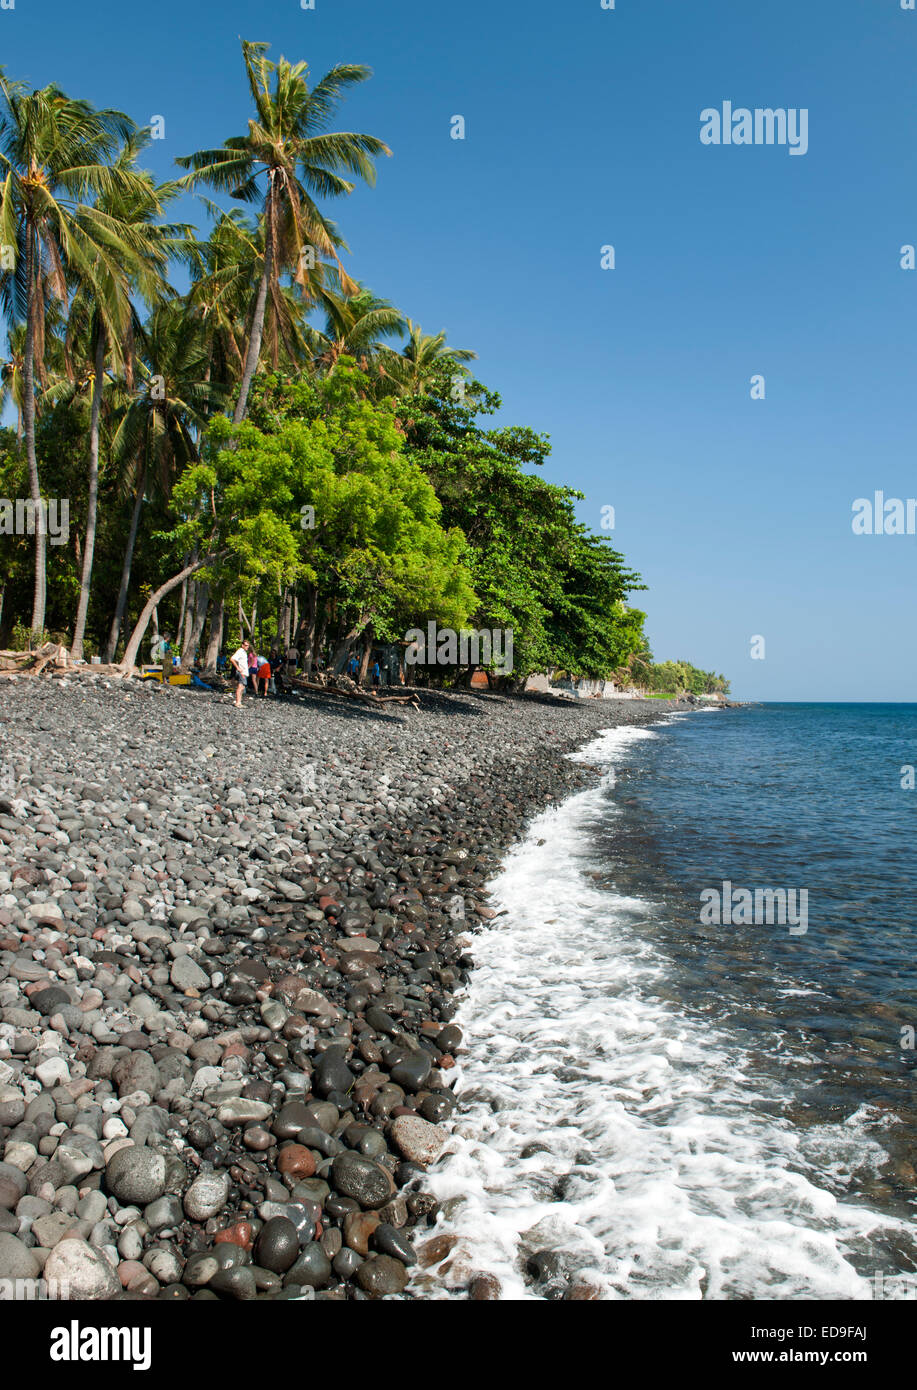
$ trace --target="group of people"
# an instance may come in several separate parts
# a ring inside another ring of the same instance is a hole
[[[291,646],[284,655],[276,648],[271,651],[269,659],[257,653],[248,639],[244,639],[229,660],[235,684],[235,703],[238,708],[241,704],[243,694],[247,687],[255,695],[266,699],[269,689],[272,694],[286,694],[288,689],[283,675],[295,673],[299,659],[298,649]]]
[[[357,684],[359,679],[360,663],[356,657],[352,655],[347,664],[346,670],[349,677]],[[379,661],[376,659],[371,668],[371,679],[373,687],[379,687],[382,682],[382,673]]]
[[[296,673],[299,662],[299,650],[292,645],[283,654],[278,648],[272,649],[269,659],[257,653],[249,639],[244,639],[229,659],[229,663],[235,685],[235,705],[240,708],[245,690],[249,689],[254,695],[266,698],[269,691],[273,694],[287,694],[288,688],[285,678]],[[380,687],[384,681],[380,663],[376,659],[370,670],[372,687]],[[347,663],[346,672],[356,683],[359,679],[360,661],[353,655]]]

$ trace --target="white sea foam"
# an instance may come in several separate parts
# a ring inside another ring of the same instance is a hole
[[[508,913],[473,939],[474,974],[457,1018],[469,1046],[460,1066],[461,1120],[429,1183],[444,1205],[439,1231],[460,1235],[445,1267],[415,1275],[414,1288],[425,1298],[445,1297],[466,1283],[469,1269],[488,1271],[501,1279],[505,1299],[544,1297],[524,1276],[526,1256],[546,1248],[570,1256],[579,1276],[609,1299],[869,1299],[872,1271],[895,1272],[880,1252],[884,1239],[907,1239],[904,1223],[832,1194],[826,1186],[857,1167],[874,1171],[887,1155],[869,1133],[866,1115],[853,1124],[801,1130],[761,1108],[764,1097],[735,1038],[680,1011],[667,965],[636,929],[654,905],[601,890],[583,871],[584,830],[607,819],[614,763],[633,742],[660,736],[644,727],[609,730],[575,756],[608,768],[602,784],[539,816],[494,883],[494,903]]]

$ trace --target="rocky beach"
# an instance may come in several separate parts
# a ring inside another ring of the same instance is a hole
[[[436,1232],[437,1205],[424,1180],[448,1141],[462,1036],[451,1020],[472,964],[468,950],[476,928],[494,918],[486,885],[530,818],[596,775],[563,756],[606,727],[659,719],[659,701],[578,701],[420,691],[421,710],[358,708],[321,696],[231,703],[231,696],[111,679],[22,677],[4,681],[0,734],[0,1276],[9,1298],[24,1279],[74,1299],[410,1298],[412,1274],[448,1262],[451,1238]],[[499,1283],[486,1269],[466,1272],[469,1299],[499,1298]]]

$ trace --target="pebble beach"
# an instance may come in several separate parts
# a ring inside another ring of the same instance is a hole
[[[230,696],[119,680],[21,678],[4,681],[0,751],[0,1281],[38,1280],[74,1299],[371,1299],[414,1296],[412,1277],[447,1263],[453,1238],[437,1233],[438,1208],[425,1179],[446,1146],[459,1103],[453,1089],[464,1039],[452,1019],[471,970],[474,932],[495,919],[487,885],[533,815],[588,783],[595,773],[565,757],[602,729],[659,719],[659,701],[579,701],[420,691],[420,711],[351,706],[328,696],[232,702]],[[469,1299],[499,1299],[499,1280],[485,1269],[466,1271]]]

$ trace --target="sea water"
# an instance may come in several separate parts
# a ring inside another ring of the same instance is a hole
[[[491,887],[501,916],[471,940],[475,969],[457,1017],[468,1047],[460,1060],[460,1119],[429,1181],[444,1206],[438,1231],[459,1237],[443,1266],[415,1274],[415,1289],[427,1298],[465,1289],[470,1269],[497,1275],[505,1298],[557,1298],[579,1285],[579,1296],[613,1299],[863,1299],[917,1297],[917,1095],[913,1030],[917,1022],[917,952],[914,833],[917,798],[906,769],[917,760],[917,706],[772,705],[666,717],[657,726],[610,729],[574,756],[597,769],[597,784],[537,818]],[[702,922],[703,895],[727,882],[739,888],[805,888],[809,904],[804,935],[774,921]],[[545,1250],[559,1256],[555,1277],[532,1281],[529,1258]]]

